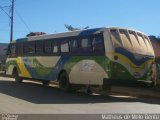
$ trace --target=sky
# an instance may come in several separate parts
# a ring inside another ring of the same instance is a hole
[[[125,27],[137,30],[143,32],[148,35],[160,36],[160,15],[158,14],[160,11],[160,0],[15,0],[14,23],[14,30],[13,39],[23,38],[30,32],[45,32],[49,34],[64,32],[68,31],[67,30],[64,25],[65,24],[71,25],[77,28],[82,28],[88,26],[91,28],[108,27]],[[9,18],[0,8],[0,43],[8,43],[10,38],[10,29]],[[0,7],[5,7],[3,8],[9,15],[9,7],[6,7],[11,5],[11,0],[0,0]]]

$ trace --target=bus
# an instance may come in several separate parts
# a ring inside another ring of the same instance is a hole
[[[59,87],[64,91],[75,90],[79,88],[84,87],[88,90],[105,90],[110,89],[110,86],[120,83],[139,81],[154,82],[153,73],[153,69],[155,55],[150,40],[147,35],[141,32],[130,29],[124,28],[113,27],[109,28],[98,28],[90,29],[61,33],[46,35],[33,36],[15,40],[11,42],[8,48],[8,57],[6,61],[6,74],[14,76],[16,82],[22,82],[23,79],[41,80],[44,85],[48,85],[50,81],[54,81],[59,83]]]

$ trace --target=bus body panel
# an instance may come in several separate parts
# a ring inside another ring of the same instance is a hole
[[[7,67],[6,72],[7,75],[12,75],[13,74],[13,70],[16,65],[12,62],[10,61],[16,61],[16,58],[7,58],[6,63],[6,69]]]
[[[41,57],[22,57],[24,58],[19,57],[17,59],[7,60],[11,62],[15,62],[14,66],[8,64],[8,70],[6,71],[10,71],[12,76],[13,70],[13,68],[11,71],[9,70],[11,66],[12,68],[16,67],[19,71],[19,74],[21,77],[38,79],[47,80],[57,80],[58,74],[59,74],[61,70],[65,70],[68,74],[70,79],[70,83],[77,84],[89,84],[96,85],[94,84],[102,85],[103,83],[103,78],[108,78],[108,76],[103,66],[105,66],[105,57],[103,56],[97,56],[93,57],[93,56],[69,57],[64,56],[60,57],[46,57],[45,59]],[[47,65],[46,63],[47,61]]]
[[[71,83],[76,84],[80,84],[97,85],[103,85],[103,78],[108,78],[108,75],[103,66],[104,66],[104,57],[99,56],[97,57],[89,57],[85,59],[85,56],[84,58],[82,57],[80,61],[75,64],[71,69],[69,76],[70,80]],[[98,62],[101,60],[102,60],[102,62]]]
[[[152,68],[154,57],[151,58],[142,54],[141,50],[139,55],[137,51],[131,51],[121,46],[116,47],[114,46],[110,30],[114,29],[114,30],[118,31],[118,35],[120,34],[119,30],[127,31],[127,36],[128,34],[127,29],[117,28],[103,28],[101,29],[87,30],[75,32],[71,32],[62,34],[43,36],[33,37],[28,37],[28,41],[40,40],[45,39],[42,41],[53,38],[56,39],[61,36],[64,40],[69,39],[73,40],[74,35],[78,37],[77,42],[87,36],[90,40],[93,35],[99,34],[103,34],[104,46],[105,50],[104,55],[96,55],[92,54],[92,55],[87,54],[83,55],[75,55],[70,54],[54,55],[46,56],[48,55],[40,56],[41,55],[36,56],[32,55],[33,56],[17,56],[17,58],[7,58],[6,67],[6,74],[12,75],[15,66],[18,69],[20,77],[29,78],[44,80],[57,80],[60,73],[64,70],[68,74],[70,83],[72,84],[93,85],[98,85],[102,86],[104,83],[104,79],[111,80],[129,80],[136,81],[138,80],[151,81],[152,77]],[[152,53],[152,49],[150,47],[150,53]],[[131,41],[130,37],[127,39]],[[20,43],[20,40],[16,41]],[[62,39],[58,41],[63,41]],[[89,38],[88,34],[90,35]]]
[[[140,66],[136,66],[132,61],[131,63],[131,60],[124,56],[120,54],[115,53],[111,53],[107,55],[110,57],[108,58],[112,61],[112,65],[113,69],[112,67],[113,76],[110,78],[114,79],[118,79],[135,80],[151,80],[152,68],[151,70],[152,64],[152,63],[154,60],[155,59],[151,59],[147,61],[146,61],[142,64]],[[118,58],[118,60],[114,60],[114,56],[117,56]],[[136,67],[131,67],[133,65]]]
[[[123,47],[124,46],[114,48],[113,43],[109,44],[112,46],[112,51],[105,54],[109,57],[108,58],[112,61],[112,76],[110,76],[110,79],[128,80],[136,80],[151,81],[152,77],[152,67],[154,60],[154,56],[153,49],[150,49],[149,53],[150,52],[152,56],[150,59],[150,57],[146,57],[147,53],[146,55],[140,53],[140,54],[135,53],[135,51],[130,51]],[[110,40],[111,42],[112,40],[112,38],[110,32],[112,29],[115,30],[115,28],[110,28],[109,32]],[[117,31],[123,30],[124,31],[128,31],[128,29],[121,29],[120,27],[120,30],[116,28]],[[119,35],[118,37],[123,40],[119,34],[121,33],[116,34]],[[127,38],[131,41],[133,40],[131,39]],[[150,47],[152,47],[151,44]],[[134,44],[133,46],[135,46]],[[128,36],[129,38],[129,35]],[[122,44],[123,46],[123,43]]]

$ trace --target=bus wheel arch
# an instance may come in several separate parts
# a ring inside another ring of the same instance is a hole
[[[15,67],[13,69],[12,76],[16,79],[14,80],[18,83],[21,83],[22,81],[22,79],[19,75],[18,69]]]
[[[61,70],[61,71],[58,76],[58,80],[60,89],[66,92],[69,92],[71,89],[71,85],[69,81],[69,77],[67,72],[65,70]]]

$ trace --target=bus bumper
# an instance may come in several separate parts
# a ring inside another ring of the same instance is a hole
[[[113,79],[103,79],[103,89],[107,89],[108,86],[122,86],[131,87],[142,86],[146,85],[146,81],[138,80],[140,81],[136,80],[127,80]]]

